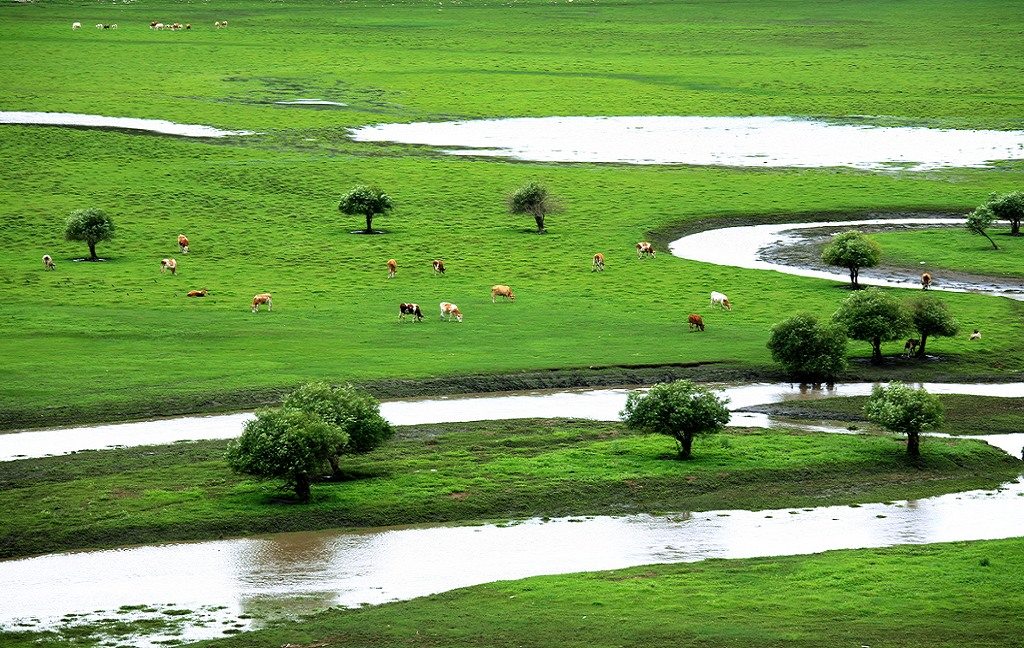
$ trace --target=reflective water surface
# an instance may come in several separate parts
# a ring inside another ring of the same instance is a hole
[[[41,112],[0,111],[0,124],[44,125],[86,127],[114,129],[139,130],[162,134],[189,137],[216,138],[239,135],[251,135],[252,131],[238,131],[224,130],[205,125],[181,124],[165,120],[119,117],[71,113]]]

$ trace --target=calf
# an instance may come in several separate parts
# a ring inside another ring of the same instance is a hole
[[[42,258],[42,262],[45,270],[55,270],[55,264],[51,256],[45,253]]]
[[[392,258],[387,261],[386,264],[388,271],[388,278],[390,279],[395,277],[397,269],[397,265],[396,260]]]
[[[705,325],[701,315],[697,314],[690,314],[688,317],[689,330],[690,328],[691,332],[694,328],[702,332],[705,330]]]
[[[176,275],[176,260],[172,258],[166,258],[161,260],[161,274],[169,270],[172,275]]]
[[[969,339],[972,340],[977,340],[981,339],[981,334],[979,329],[975,329],[973,333],[971,334]]]
[[[593,262],[592,271],[603,271],[605,266],[605,258],[603,254],[599,252],[593,256]]]
[[[921,275],[921,281],[922,289],[927,290],[930,286],[932,282],[932,277],[927,271]]]
[[[905,344],[904,349],[904,357],[909,357],[916,351],[920,344],[920,339],[908,339]]]
[[[458,322],[463,322],[463,316],[457,305],[449,302],[440,302],[440,316],[442,320],[451,321],[453,315]]]
[[[189,239],[183,234],[179,234],[177,238],[178,244],[183,254],[189,254]]]
[[[730,310],[731,312],[732,307],[728,297],[724,294],[713,290],[710,294],[711,299],[710,303],[711,307],[716,305],[726,310]]]
[[[491,291],[492,303],[495,303],[495,298],[500,295],[510,301],[514,302],[516,298],[514,293],[510,287],[506,285],[494,285]]]
[[[252,298],[251,309],[253,313],[258,312],[260,305],[266,305],[268,312],[272,310],[272,295],[268,293],[263,293],[261,294],[257,294]]]
[[[206,297],[208,292],[206,288],[199,290],[192,290],[187,293],[187,297]]]
[[[435,273],[445,274],[446,270],[443,260],[439,259],[433,261],[433,269]]]
[[[638,258],[642,258],[646,256],[655,257],[656,253],[651,243],[646,241],[641,241],[636,244],[636,248],[638,256]]]
[[[402,303],[400,306],[400,314],[399,319],[404,320],[406,315],[411,315],[414,317],[414,321],[418,322],[424,319],[422,312],[419,305],[414,303]]]

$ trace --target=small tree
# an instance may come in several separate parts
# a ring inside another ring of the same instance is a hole
[[[939,399],[924,389],[913,389],[900,382],[896,381],[885,387],[876,384],[864,408],[867,417],[873,422],[882,426],[891,431],[907,435],[907,454],[915,458],[920,455],[920,432],[926,429],[933,429],[943,423],[943,411]]]
[[[911,328],[911,321],[904,307],[893,297],[875,287],[853,294],[842,303],[839,309],[833,316],[833,320],[850,338],[870,342],[872,346],[872,364],[882,363],[881,342],[901,339]]]
[[[800,380],[810,382],[819,382],[832,380],[846,368],[847,339],[845,333],[838,327],[821,324],[815,316],[809,313],[802,313],[774,325],[767,346],[775,360],[784,366],[788,372]]]
[[[342,197],[338,207],[341,212],[348,215],[360,215],[365,217],[366,226],[365,233],[372,233],[372,221],[375,215],[382,215],[392,210],[394,206],[390,197],[379,188],[361,185],[355,187]]]
[[[965,226],[968,231],[974,234],[981,235],[988,239],[994,249],[1000,249],[989,235],[986,230],[991,227],[995,220],[995,216],[987,206],[981,206],[968,214]]]
[[[512,193],[507,199],[508,210],[514,215],[527,214],[534,216],[538,233],[546,233],[545,218],[547,214],[561,210],[559,205],[543,185],[531,182]]]
[[[656,433],[671,436],[678,442],[679,459],[687,460],[692,458],[691,450],[693,439],[696,435],[718,432],[730,419],[730,414],[726,406],[728,399],[719,397],[708,389],[699,387],[687,379],[655,385],[645,394],[634,392],[629,395],[625,407],[620,413],[627,427],[649,433]]]
[[[246,423],[242,435],[228,445],[227,458],[229,466],[237,472],[256,476],[285,479],[285,485],[293,488],[298,499],[304,503],[310,500],[311,483],[316,475],[321,474],[333,453],[347,443],[347,434],[337,426],[329,424],[317,416],[296,409],[280,408],[257,411],[256,418]]]
[[[822,259],[826,264],[847,268],[850,274],[851,284],[854,289],[858,288],[859,272],[861,268],[875,267],[881,258],[881,250],[877,243],[865,236],[861,231],[852,230],[834,236],[831,243],[823,250]]]
[[[290,394],[284,403],[284,407],[300,410],[316,416],[325,422],[338,427],[346,433],[347,439],[345,443],[334,449],[329,459],[334,477],[340,477],[339,457],[344,454],[366,453],[374,449],[393,436],[393,430],[388,422],[380,414],[380,403],[372,396],[349,385],[335,388],[325,382],[313,382],[302,386]]]
[[[112,219],[101,210],[93,208],[72,211],[66,223],[65,236],[66,240],[85,242],[88,246],[90,255],[88,260],[97,262],[96,246],[99,242],[111,240],[116,232]]]
[[[1024,192],[1020,191],[1016,191],[1000,196],[995,194],[991,194],[989,199],[984,206],[988,208],[994,215],[997,219],[1010,221],[1011,229],[1010,235],[1014,236],[1020,236],[1021,221],[1024,220]]]
[[[955,319],[950,315],[946,303],[930,295],[916,298],[910,301],[908,305],[913,325],[920,335],[920,345],[917,352],[917,357],[924,357],[927,339],[931,335],[935,336],[952,337],[958,334],[958,325]]]

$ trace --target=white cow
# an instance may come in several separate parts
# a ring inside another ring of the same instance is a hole
[[[716,305],[724,309],[731,311],[732,307],[728,297],[724,294],[713,290],[710,295],[711,298],[710,303],[711,307]]]
[[[77,22],[73,22],[72,27],[73,30],[78,30],[82,28],[82,26],[81,22],[75,21]]]

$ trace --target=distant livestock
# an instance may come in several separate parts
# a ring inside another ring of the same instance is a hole
[[[971,334],[969,339],[972,340],[978,340],[982,338],[981,333],[979,329],[974,329],[973,333]]]
[[[492,303],[495,303],[495,298],[499,296],[503,297],[510,301],[514,302],[516,298],[514,293],[510,287],[506,285],[494,285],[491,290]]]
[[[164,24],[159,22],[153,24],[151,24],[151,28],[158,30],[163,30],[164,28]]]
[[[100,23],[95,25],[96,28],[101,30],[105,28],[103,24]]]
[[[45,253],[42,258],[42,262],[45,270],[55,270],[55,264],[51,256]]]
[[[155,29],[159,26],[158,25],[162,27],[161,23],[157,21],[152,21],[149,26],[151,29]]]
[[[176,275],[176,266],[177,268],[176,260],[172,258],[166,258],[161,260],[161,273],[168,271],[170,271],[172,275]]]
[[[260,305],[266,305],[268,312],[272,310],[272,295],[269,293],[263,293],[261,294],[257,294],[252,298],[251,309],[253,313],[258,312]]]
[[[655,257],[656,253],[651,243],[646,241],[641,241],[636,244],[636,247],[638,258],[642,258],[646,256]]]
[[[453,315],[458,322],[463,322],[463,316],[457,305],[449,302],[440,302],[440,319],[450,321]]]
[[[192,25],[190,24],[185,24],[185,28],[186,30],[190,30],[192,29]]]
[[[905,344],[904,349],[904,357],[909,357],[916,351],[920,344],[920,339],[908,339]]]
[[[446,270],[444,262],[440,259],[437,259],[432,262],[434,272],[440,274],[445,274]]]
[[[183,234],[179,234],[177,238],[178,244],[182,253],[187,255],[189,252],[189,239]]]
[[[207,296],[208,290],[204,288],[200,290],[192,290],[187,293],[187,297],[197,297],[201,298]]]
[[[74,30],[78,30],[82,28],[81,22],[77,22],[77,21],[72,23],[72,29]]]
[[[718,306],[726,310],[732,310],[732,306],[728,298],[725,294],[713,290],[710,294],[711,299],[709,304],[712,306]]]
[[[419,305],[414,303],[401,303],[399,308],[400,312],[399,319],[404,320],[406,315],[412,315],[416,322],[422,321],[424,317]]]
[[[219,29],[228,27],[228,22],[229,21],[226,20],[222,21],[216,21],[214,24],[215,28]]]
[[[605,267],[605,256],[600,252],[593,255],[593,260],[592,271],[603,271]]]
[[[922,289],[927,290],[930,286],[932,282],[932,277],[927,271],[921,275],[921,281]]]
[[[697,314],[690,314],[688,317],[689,330],[690,328],[691,332],[694,328],[702,332],[705,330],[705,325],[701,315]]]
[[[386,264],[388,271],[388,278],[390,279],[395,277],[397,269],[397,264],[396,260],[392,258],[387,261]]]

